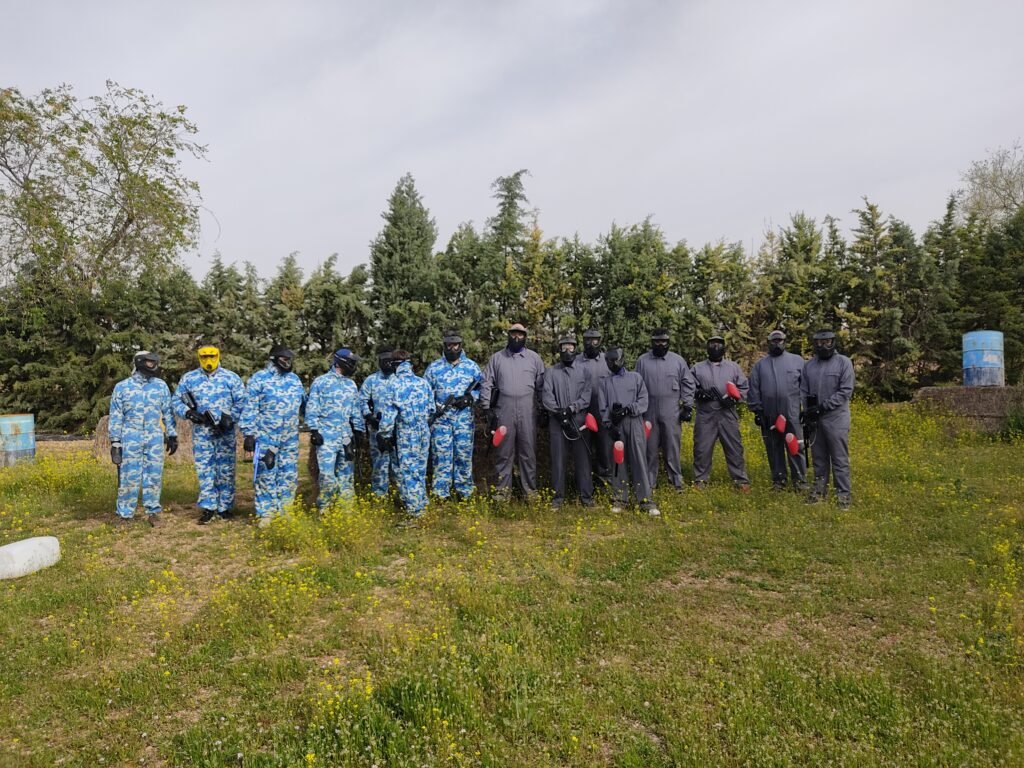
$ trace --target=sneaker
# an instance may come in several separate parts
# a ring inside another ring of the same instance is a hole
[[[158,512],[153,514],[147,514],[146,519],[150,527],[153,528],[162,527],[163,523]]]
[[[707,481],[695,481],[693,485],[693,490],[700,491],[706,489],[707,485]]]
[[[623,507],[617,505],[613,505],[610,509],[610,512],[614,514],[618,514],[623,512]]]
[[[751,491],[751,487],[749,483],[742,483],[737,485],[737,490],[744,494],[749,494]]]
[[[785,482],[775,481],[772,486],[771,490],[774,492],[781,492],[786,490],[786,486]]]
[[[805,493],[809,492],[811,488],[810,484],[805,481],[799,481],[794,484],[793,488],[795,492],[800,493]]]
[[[562,502],[559,500],[551,501],[550,508],[553,511],[559,511],[562,507]]]
[[[580,502],[582,507],[587,508],[593,508],[595,505],[593,501],[594,500],[586,500]]]
[[[200,507],[201,515],[197,521],[197,525],[206,525],[212,521],[217,517],[217,513],[212,510],[201,508]]]
[[[492,499],[494,502],[507,504],[510,501],[511,493],[509,489],[497,489],[492,492]]]
[[[234,518],[234,512],[230,510],[225,510],[218,513],[218,516],[223,520],[229,520]]]
[[[817,504],[825,501],[826,499],[825,495],[813,489],[807,496],[805,500],[805,504]]]
[[[661,513],[659,509],[655,506],[653,506],[648,509],[648,515],[651,517],[660,517]]]
[[[118,530],[127,530],[132,525],[134,521],[132,517],[125,517],[118,515],[112,525]]]
[[[837,497],[836,502],[838,507],[845,510],[850,508],[852,503],[850,495],[841,495]]]

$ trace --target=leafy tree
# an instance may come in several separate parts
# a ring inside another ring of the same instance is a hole
[[[1014,216],[1024,205],[1024,147],[1017,141],[1011,148],[999,148],[989,153],[986,159],[973,162],[962,176],[965,185],[963,211],[966,217],[973,217],[989,224],[996,224]]]

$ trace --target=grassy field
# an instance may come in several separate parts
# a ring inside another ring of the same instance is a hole
[[[395,530],[393,512],[364,503],[317,518],[302,508],[260,533],[247,518],[200,528],[194,524],[195,477],[188,466],[169,467],[164,488],[166,527],[113,531],[113,467],[70,449],[42,453],[38,462],[0,471],[0,544],[43,533],[60,536],[65,556],[58,566],[0,586],[0,765],[391,766],[1023,765],[1024,761],[1024,478],[1024,446],[961,433],[914,411],[858,406],[854,423],[854,507],[846,511],[767,491],[766,464],[748,416],[744,426],[754,492],[747,497],[732,491],[717,455],[715,483],[708,492],[661,495],[662,519],[569,507],[559,513],[519,506],[492,508],[485,502],[433,506],[420,530]],[[248,488],[251,467],[240,465],[239,486]],[[239,506],[251,510],[251,491]]]

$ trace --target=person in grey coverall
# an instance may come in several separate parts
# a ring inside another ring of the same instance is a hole
[[[666,328],[657,328],[651,334],[652,348],[637,359],[635,370],[643,379],[649,396],[649,406],[644,418],[651,422],[651,430],[646,447],[649,482],[652,490],[656,487],[659,468],[658,453],[660,449],[664,456],[667,474],[672,485],[681,492],[684,488],[680,461],[681,423],[692,418],[694,399],[694,379],[685,359],[668,349],[669,335]]]
[[[542,403],[547,414],[550,439],[551,481],[554,492],[551,508],[558,509],[563,505],[566,491],[566,466],[569,453],[573,458],[574,473],[581,503],[585,506],[592,506],[593,484],[588,449],[583,433],[585,417],[591,402],[591,378],[576,361],[576,339],[564,336],[559,342],[559,362],[547,369],[544,377]]]
[[[812,336],[814,357],[803,364],[801,386],[805,424],[808,434],[813,430],[816,434],[811,448],[814,472],[814,484],[807,501],[813,503],[827,499],[830,473],[835,487],[837,504],[844,509],[851,504],[851,484],[848,440],[851,420],[850,403],[855,384],[854,368],[849,357],[836,353],[836,337],[833,331],[819,331]]]
[[[516,322],[508,328],[508,345],[492,356],[484,368],[480,399],[487,417],[489,434],[493,434],[501,425],[507,428],[505,438],[496,449],[496,463],[497,483],[494,495],[497,500],[509,500],[511,492],[513,463],[518,463],[521,486],[528,500],[537,493],[536,466],[536,410],[544,374],[544,364],[537,353],[525,347],[527,334],[524,326]]]
[[[761,429],[773,482],[773,490],[785,490],[787,483],[787,465],[794,490],[807,490],[806,475],[806,455],[801,451],[789,456],[785,442],[787,433],[792,433],[797,440],[803,440],[804,435],[800,421],[801,405],[800,386],[804,359],[785,350],[785,333],[774,329],[768,336],[768,354],[756,363],[751,370],[749,379],[748,406],[753,413],[755,424]],[[782,431],[775,428],[779,414],[785,418],[786,424]]]
[[[643,415],[647,412],[649,405],[648,393],[642,377],[638,374],[625,369],[625,357],[622,349],[616,347],[608,350],[604,355],[610,375],[603,379],[599,393],[599,403],[601,422],[608,431],[612,442],[622,441],[624,450],[623,463],[614,467],[612,475],[613,512],[621,512],[629,499],[629,487],[631,483],[637,503],[653,517],[661,514],[653,500],[646,460],[646,441],[644,433]]]
[[[577,365],[581,366],[590,377],[592,390],[590,409],[600,428],[597,433],[586,433],[585,436],[592,448],[593,458],[592,463],[597,482],[603,487],[610,485],[611,471],[611,440],[600,416],[598,398],[602,383],[610,375],[605,359],[605,354],[601,349],[602,334],[599,330],[591,328],[583,333],[583,354],[577,357]]]
[[[712,336],[707,341],[708,358],[694,366],[693,373],[696,384],[697,417],[694,432],[694,477],[695,487],[700,488],[706,485],[710,476],[715,442],[721,442],[729,473],[737,487],[744,492],[749,492],[750,488],[739,427],[739,418],[735,407],[738,401],[727,394],[727,382],[732,382],[739,391],[741,401],[747,395],[748,382],[738,364],[731,360],[724,359],[725,341],[722,336]]]

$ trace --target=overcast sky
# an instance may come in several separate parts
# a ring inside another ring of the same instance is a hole
[[[100,93],[107,79],[144,90],[168,105],[184,104],[209,150],[207,161],[188,163],[187,172],[201,185],[204,207],[200,249],[185,260],[201,276],[216,250],[228,261],[250,260],[268,277],[281,257],[295,250],[307,271],[336,251],[343,271],[366,260],[389,194],[402,174],[410,171],[439,228],[438,251],[462,220],[481,226],[494,209],[489,185],[497,176],[528,168],[527,193],[547,237],[579,235],[592,242],[614,222],[630,225],[650,214],[670,239],[697,245],[722,238],[756,248],[766,227],[783,224],[799,209],[818,219],[830,212],[848,225],[864,194],[921,232],[942,210],[968,163],[1024,136],[1024,3],[1015,1],[697,2],[594,1],[490,2],[475,0],[384,2],[15,2],[3,2],[0,83],[33,94],[45,87],[71,83],[79,97]]]

